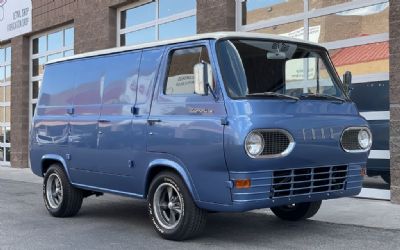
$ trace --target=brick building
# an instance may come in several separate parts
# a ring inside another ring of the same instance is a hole
[[[306,39],[321,43],[328,47],[339,73],[349,69],[354,73],[355,89],[352,97],[365,117],[369,120],[373,130],[375,141],[368,164],[371,171],[370,176],[383,175],[387,181],[391,178],[391,199],[400,203],[400,106],[399,101],[400,83],[400,5],[399,1],[375,0],[273,0],[143,0],[32,0],[32,31],[0,42],[0,160],[2,165],[10,165],[17,168],[28,167],[28,135],[30,120],[35,108],[43,72],[43,64],[49,60],[75,54],[103,49],[214,31],[246,31],[271,33]],[[389,185],[378,183],[373,179],[366,189],[380,187],[384,189],[378,196],[390,198]],[[6,1],[0,0],[0,7]]]

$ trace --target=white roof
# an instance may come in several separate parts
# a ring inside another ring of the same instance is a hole
[[[159,41],[137,45],[127,46],[101,50],[79,54],[50,61],[45,64],[50,64],[54,63],[59,62],[88,57],[111,54],[120,52],[129,51],[148,48],[165,45],[172,44],[194,41],[198,40],[211,39],[220,40],[218,39],[235,38],[254,38],[276,40],[280,40],[298,43],[308,44],[323,47],[322,45],[308,41],[281,36],[269,34],[254,33],[248,32],[216,32],[214,33],[206,33],[197,35],[174,39]]]

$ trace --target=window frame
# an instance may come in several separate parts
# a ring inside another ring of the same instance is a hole
[[[117,38],[117,42],[116,46],[118,47],[127,46],[125,45],[121,45],[121,35],[140,30],[155,26],[155,41],[159,41],[159,29],[162,24],[164,24],[175,21],[191,17],[196,17],[197,13],[196,8],[175,14],[162,18],[160,17],[159,12],[159,0],[144,0],[127,5],[118,9],[117,12],[116,34]],[[156,6],[156,18],[152,21],[147,22],[132,26],[121,29],[121,13],[126,10],[142,6],[151,2],[155,2]]]
[[[219,78],[217,69],[216,64],[219,61],[214,58],[214,54],[213,47],[210,42],[210,40],[206,41],[196,41],[188,43],[180,44],[174,44],[167,47],[163,55],[164,61],[159,71],[160,75],[157,81],[157,88],[155,94],[157,93],[156,99],[158,103],[188,103],[199,102],[204,103],[215,102],[223,102],[223,98],[220,98],[222,89],[219,85]],[[167,81],[170,62],[171,56],[173,51],[181,49],[185,49],[197,47],[201,47],[205,46],[207,50],[209,56],[213,74],[213,77],[215,82],[214,93],[217,97],[217,101],[213,97],[211,93],[206,96],[195,94],[182,94],[168,95],[164,93],[165,85]]]

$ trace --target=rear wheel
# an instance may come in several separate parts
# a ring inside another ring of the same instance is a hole
[[[272,212],[278,217],[281,219],[291,221],[295,221],[307,219],[313,217],[318,211],[322,203],[322,201],[316,201],[318,202],[297,203],[289,205],[282,206],[276,207],[271,208]]]
[[[43,196],[46,208],[51,215],[57,217],[70,217],[76,215],[79,211],[81,207],[84,195],[82,191],[76,188],[71,185],[66,174],[65,173],[63,168],[58,164],[52,164],[44,176],[43,187]]]
[[[173,240],[184,240],[195,236],[201,233],[205,226],[207,212],[197,207],[193,201],[191,196],[185,184],[179,175],[172,172],[162,172],[155,177],[150,186],[148,198],[148,209],[151,220],[157,233],[166,239]]]

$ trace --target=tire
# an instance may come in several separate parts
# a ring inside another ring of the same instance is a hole
[[[155,177],[150,185],[148,199],[147,198],[149,216],[156,231],[162,238],[170,240],[179,241],[185,240],[199,235],[203,230],[205,226],[207,213],[206,211],[197,207],[193,201],[191,195],[181,177],[173,172],[165,171],[167,172],[162,172]]]
[[[304,220],[313,217],[318,211],[322,203],[322,201],[318,201],[316,202],[298,203],[291,205],[276,207],[271,208],[272,212],[279,218],[283,220],[291,221],[295,221]]]
[[[57,217],[71,217],[76,215],[79,211],[81,207],[84,195],[82,191],[76,188],[71,185],[66,174],[65,173],[63,168],[58,164],[52,164],[44,176],[43,185],[43,196],[45,205],[48,211],[52,216]]]
[[[391,180],[390,173],[384,173],[386,174],[381,174],[381,178],[389,185],[391,185]]]

